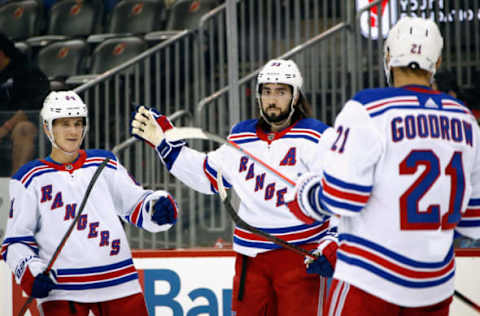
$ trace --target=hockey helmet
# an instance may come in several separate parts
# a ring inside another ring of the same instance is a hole
[[[40,114],[49,133],[48,137],[52,144],[57,148],[53,133],[53,123],[55,119],[71,117],[83,117],[85,120],[85,125],[82,137],[82,141],[86,134],[88,129],[88,111],[87,107],[78,94],[73,91],[52,91],[44,100],[42,109]]]
[[[295,62],[293,60],[273,59],[268,62],[260,71],[257,78],[256,90],[256,94],[260,109],[260,113],[265,120],[270,123],[264,114],[261,104],[261,89],[263,84],[272,83],[284,84],[289,85],[292,89],[292,98],[290,106],[290,118],[294,111],[294,103],[297,98],[302,92],[303,82],[303,78],[299,69]]]
[[[391,67],[407,67],[423,69],[431,73],[433,79],[436,69],[436,64],[441,55],[443,44],[443,39],[436,23],[431,20],[415,17],[402,17],[390,31],[384,46],[384,67],[388,83],[391,84]],[[389,56],[389,60],[387,62],[387,56]]]

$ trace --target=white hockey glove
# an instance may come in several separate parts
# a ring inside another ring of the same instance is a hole
[[[321,207],[317,197],[317,188],[321,190],[321,175],[310,173],[304,173],[297,181],[294,191],[286,196],[287,205],[291,213],[300,220],[308,224],[311,224],[317,221],[323,222],[330,217],[329,213]]]
[[[153,109],[148,108],[144,106],[137,106],[136,111],[132,113],[131,128],[131,134],[136,137],[146,142],[155,149],[160,144],[165,137],[161,125],[163,120],[169,120],[163,115],[161,115]]]
[[[148,108],[144,106],[137,106],[136,111],[132,113],[131,128],[131,132],[133,136],[146,142],[156,150],[165,166],[170,170],[172,167],[181,149],[187,143],[182,140],[172,141],[168,141],[165,137],[164,133],[168,130],[174,128],[173,124],[170,121],[165,115],[162,115],[152,108]]]

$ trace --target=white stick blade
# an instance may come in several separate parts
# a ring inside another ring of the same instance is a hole
[[[165,132],[165,136],[168,141],[174,141],[188,139],[208,139],[208,138],[200,128],[188,127],[180,127],[178,128],[173,128]]]

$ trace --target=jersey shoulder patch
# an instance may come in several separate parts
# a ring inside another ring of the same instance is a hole
[[[365,105],[378,100],[394,97],[400,94],[402,90],[395,88],[374,88],[370,89],[365,89],[358,92],[355,95],[352,99],[353,100]],[[402,93],[405,94],[405,92]]]
[[[106,165],[106,167],[115,170],[117,170],[117,166],[118,164],[117,159],[113,153],[107,150],[97,149],[90,149],[85,151],[87,156],[82,168],[86,168],[94,166],[100,166],[103,161],[106,157],[110,159]]]
[[[114,154],[110,151],[101,149],[88,149],[87,151],[86,149],[87,159],[95,157],[100,158],[110,158],[110,160],[114,161],[118,160],[117,159]]]
[[[29,162],[25,164],[21,167],[19,169],[11,178],[19,181],[27,174],[34,169],[40,166],[45,166],[45,164],[41,162],[41,161],[37,159]]]
[[[231,129],[231,134],[248,133],[256,133],[257,123],[258,123],[258,119],[252,119],[248,120],[242,121],[233,126],[232,131]]]
[[[326,124],[316,119],[310,118],[306,118],[301,120],[296,124],[294,128],[298,128],[309,129],[319,132],[322,135],[324,131],[330,127]]]

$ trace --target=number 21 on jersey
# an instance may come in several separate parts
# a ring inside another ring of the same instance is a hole
[[[336,139],[331,148],[332,151],[336,151],[341,154],[344,152],[345,147],[348,137],[350,130],[349,128],[345,128],[341,125],[337,127],[336,133],[338,134]]]
[[[425,169],[422,173],[415,181],[401,196],[399,202],[402,230],[436,230],[440,228],[444,230],[454,229],[461,218],[461,211],[465,188],[465,179],[462,161],[462,152],[454,152],[447,166],[442,170],[439,159],[435,153],[431,150],[412,150],[399,165],[399,175],[414,175],[419,167],[424,165]],[[443,172],[450,178],[450,194],[449,199],[448,212],[440,217],[441,214],[440,205],[436,204],[429,205],[426,211],[419,209],[419,203],[422,198],[434,185]]]

